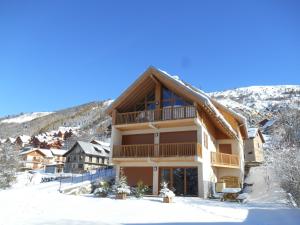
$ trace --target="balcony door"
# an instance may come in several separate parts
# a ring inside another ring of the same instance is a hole
[[[160,168],[160,183],[164,182],[163,181],[168,183],[168,185],[169,189],[173,190],[177,197],[178,196],[197,196],[198,194],[198,172],[196,167],[189,168],[175,167],[166,167],[164,168]]]

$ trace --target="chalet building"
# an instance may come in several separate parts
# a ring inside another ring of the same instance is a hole
[[[46,164],[50,163],[53,157],[51,151],[43,149],[38,149],[35,148],[28,150],[20,153],[21,159],[21,170],[31,170],[44,169],[45,164]]]
[[[127,177],[129,185],[134,186],[141,180],[151,188],[154,195],[159,194],[160,183],[164,181],[168,182],[170,188],[174,188],[177,195],[209,197],[212,185],[219,181],[225,182],[227,187],[239,187],[243,184],[244,172],[244,141],[248,136],[245,118],[227,108],[208,96],[202,91],[186,83],[179,79],[151,66],[119,97],[111,105],[106,111],[112,118],[111,161],[116,167],[117,172],[116,179],[122,174]]]
[[[248,131],[248,136],[249,138],[245,140],[245,153],[244,151],[245,157],[245,162],[247,166],[255,166],[259,165],[264,161],[263,146],[263,145],[265,142],[263,135],[259,129],[257,128],[249,128]]]
[[[57,149],[61,149],[62,147],[62,140],[57,137],[58,138],[54,138],[50,136],[45,136],[40,135],[36,136],[32,136],[29,143],[34,147],[37,148],[48,149],[52,148]]]
[[[41,169],[45,169],[46,172],[50,172],[45,168],[50,165],[55,168],[54,172],[62,172],[65,159],[63,155],[66,153],[66,150],[56,149],[46,149],[32,148],[24,150],[20,153],[21,159],[21,169],[24,170],[29,170],[34,169],[32,170]]]
[[[99,168],[105,166],[109,165],[109,156],[110,148],[104,145],[99,142],[93,141],[93,143],[78,141],[73,146],[73,147],[63,155],[66,157],[66,162],[64,167],[64,171],[66,172],[70,172],[79,173]]]
[[[21,147],[25,147],[26,145],[30,145],[29,144],[31,137],[27,135],[21,135],[17,137],[15,141],[15,144],[19,145]]]

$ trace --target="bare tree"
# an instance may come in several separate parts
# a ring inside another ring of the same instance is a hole
[[[300,205],[300,109],[287,109],[279,113],[278,120],[279,125],[274,132],[271,144],[267,150],[267,162],[269,165],[276,173],[281,185],[287,192],[292,194],[298,205]]]
[[[19,164],[19,160],[18,151],[15,146],[5,143],[7,144],[4,144],[0,145],[0,189],[4,189],[9,187],[15,182],[16,178],[16,173],[18,169]]]

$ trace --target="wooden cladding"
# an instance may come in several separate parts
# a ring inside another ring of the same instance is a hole
[[[135,158],[156,157],[169,157],[192,156],[197,156],[202,157],[202,153],[201,146],[199,143],[165,143],[163,144],[153,144],[131,145],[114,145],[113,148],[113,158]]]
[[[231,144],[219,144],[219,152],[227,154],[232,154],[232,149]]]
[[[128,145],[145,144],[154,144],[154,134],[136,134],[132,135],[123,135],[122,138],[122,145]]]
[[[164,121],[169,120],[174,120],[191,118],[195,118],[197,114],[195,106],[182,106],[178,107],[167,107],[159,109],[142,111],[131,112],[121,113],[116,113],[116,119],[115,121],[116,125],[121,124],[141,123],[146,122]]]
[[[197,131],[181,131],[179,132],[164,132],[160,133],[160,143],[188,143],[197,142]]]
[[[218,152],[211,152],[211,163],[215,166],[224,166],[235,167],[239,167],[240,164],[238,163],[240,162],[239,157],[238,155],[227,154]]]
[[[128,184],[129,185],[132,187],[136,186],[138,182],[142,181],[143,183],[144,184],[150,187],[153,185],[153,167],[121,167],[121,169],[120,170],[122,175],[126,176]]]

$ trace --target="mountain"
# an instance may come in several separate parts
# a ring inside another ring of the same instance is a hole
[[[240,88],[218,92],[209,93],[209,95],[217,100],[221,103],[230,108],[236,111],[246,117],[250,126],[257,126],[262,120],[269,121],[275,121],[276,119],[282,111],[288,108],[292,111],[300,109],[300,85],[280,85],[276,86],[253,86]]]
[[[105,109],[109,106],[112,101],[109,100],[105,101],[93,102],[53,112],[28,113],[17,116],[11,116],[8,118],[0,118],[0,139],[5,139],[9,137],[16,137],[20,135],[35,135],[52,130],[56,130],[60,127],[79,127],[79,129],[87,138],[101,135],[106,128],[110,125],[111,121],[109,117],[105,113]],[[245,116],[248,120],[250,126],[258,126],[261,121],[265,121],[264,127],[273,125],[280,112],[288,108],[291,111],[300,109],[300,85],[282,85],[278,86],[252,86],[217,92],[207,93],[212,97],[219,101],[219,102]]]
[[[110,123],[109,117],[105,115],[105,109],[109,106],[112,101],[108,100],[106,101],[92,102],[85,104],[61,110],[55,112],[51,112],[28,113],[17,116],[11,116],[8,118],[0,118],[0,139],[5,139],[9,137],[16,137],[24,134],[30,136],[49,131],[56,130],[60,127],[79,127],[82,132],[91,136],[101,134],[106,128]]]
[[[9,118],[0,120],[0,123],[22,123],[30,121],[34,119],[48,115],[52,113],[53,112],[35,112],[33,113],[29,113],[21,114],[17,116],[9,116],[7,117]]]

